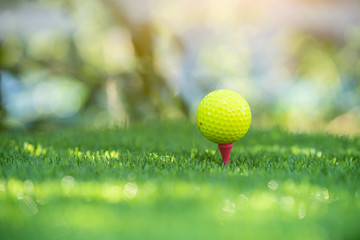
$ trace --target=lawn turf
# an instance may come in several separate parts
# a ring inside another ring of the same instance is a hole
[[[137,124],[127,128],[105,129],[69,129],[46,132],[0,132],[0,239],[360,239],[360,138],[337,137],[324,134],[294,134],[276,129],[268,130],[251,130],[244,138],[235,143],[230,159],[230,164],[224,167],[216,145],[205,139],[193,124],[184,122]]]

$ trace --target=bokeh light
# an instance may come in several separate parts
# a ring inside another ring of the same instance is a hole
[[[70,3],[59,1],[51,3],[32,1],[26,3],[6,1],[0,5],[0,59],[2,111],[4,126],[38,126],[37,122],[68,121],[69,117],[91,125],[121,125],[139,121],[177,119],[187,118],[193,121],[199,100],[210,91],[222,88],[232,89],[244,95],[252,107],[253,126],[264,128],[278,126],[294,131],[325,131],[337,134],[354,135],[360,133],[360,93],[360,62],[358,55],[360,48],[359,13],[359,2],[350,0],[341,2],[327,1],[294,1],[276,0],[255,2],[248,0],[212,0],[171,2],[162,0],[142,0],[135,3],[126,1],[113,1],[77,0]]]

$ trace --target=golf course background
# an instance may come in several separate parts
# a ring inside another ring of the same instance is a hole
[[[0,4],[0,64],[1,78],[0,128],[50,129],[60,124],[67,125],[71,124],[104,126],[159,120],[194,119],[199,102],[208,93],[217,89],[231,89],[245,97],[252,109],[253,125],[264,128],[279,127],[294,131],[321,131],[337,134],[356,135],[360,133],[360,59],[360,32],[359,27],[360,3],[356,0],[346,0],[338,2],[327,0],[308,1],[266,0],[257,1],[247,0],[204,0],[196,1],[138,0],[134,1],[120,0],[58,0],[54,1],[36,0],[3,0]]]

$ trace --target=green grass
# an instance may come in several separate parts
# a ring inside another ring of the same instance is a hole
[[[4,132],[0,134],[0,239],[360,239],[360,138],[335,137],[323,134],[293,134],[278,130],[250,130],[248,134],[234,146],[229,165],[224,167],[216,145],[206,140],[192,124],[182,123],[135,125],[127,129],[67,130],[48,132]]]

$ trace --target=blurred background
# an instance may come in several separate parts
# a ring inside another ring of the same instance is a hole
[[[44,1],[2,0],[0,4],[0,129],[13,128],[33,129],[72,125],[108,126],[128,124],[133,122],[175,119],[188,119],[194,122],[197,106],[202,98],[212,90],[225,88],[237,91],[247,99],[251,107],[253,116],[253,126],[263,128],[280,127],[293,131],[323,131],[339,134],[353,135],[360,134],[360,2],[356,0],[195,0],[170,1],[164,0],[60,0]]]

